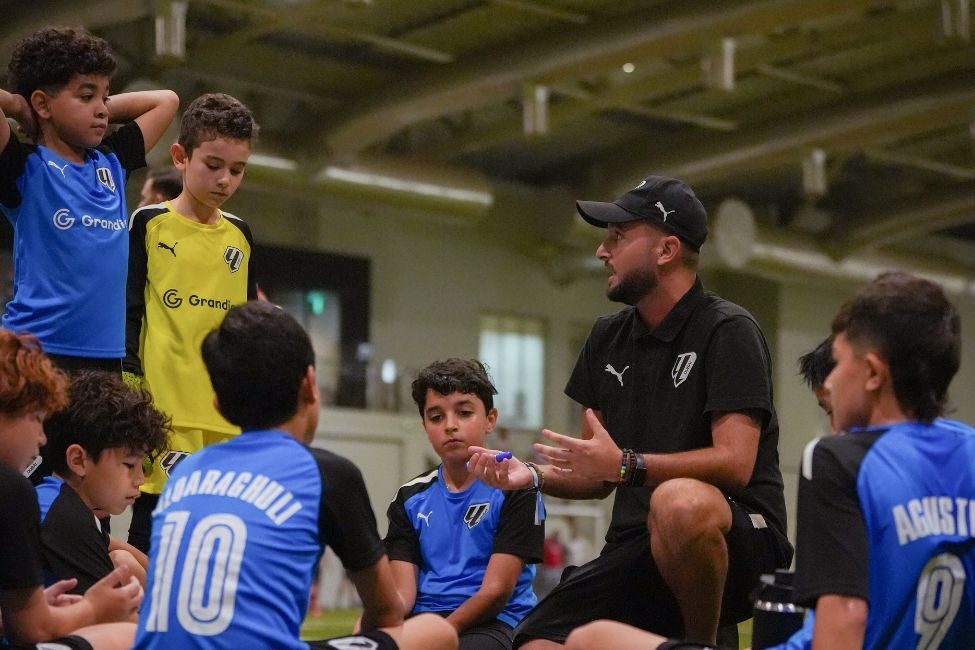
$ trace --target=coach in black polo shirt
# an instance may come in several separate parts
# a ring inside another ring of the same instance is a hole
[[[693,191],[679,180],[651,176],[612,203],[578,201],[577,208],[585,220],[608,231],[596,254],[610,272],[606,296],[629,307],[596,321],[564,392],[585,407],[582,440],[547,431],[542,433],[558,447],[535,445],[551,465],[538,468],[513,460],[498,463],[488,453],[475,453],[472,460],[483,480],[512,488],[536,480],[546,494],[566,498],[602,498],[616,490],[612,520],[601,556],[568,576],[516,629],[516,645],[535,650],[562,643],[572,629],[598,618],[609,618],[669,636],[713,644],[719,624],[735,623],[750,617],[749,591],[757,585],[760,574],[790,565],[792,549],[785,535],[786,523],[782,478],[778,466],[778,425],[773,405],[770,354],[759,326],[746,310],[704,290],[696,272],[699,250],[707,235],[707,215]]]

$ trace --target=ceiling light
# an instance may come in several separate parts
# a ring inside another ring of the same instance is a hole
[[[332,166],[328,166],[319,175],[319,180],[331,180],[401,192],[411,193],[446,200],[470,203],[475,203],[487,206],[493,205],[494,199],[490,192],[443,185],[422,181],[391,176],[376,172]]]
[[[622,65],[622,69],[624,73],[629,74],[633,73],[635,69],[635,65],[631,62],[627,62]]]

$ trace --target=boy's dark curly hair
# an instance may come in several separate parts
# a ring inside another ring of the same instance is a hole
[[[43,425],[48,441],[45,456],[54,472],[64,473],[67,469],[66,450],[71,444],[79,444],[96,462],[105,449],[120,448],[153,458],[165,450],[170,426],[170,419],[154,407],[149,393],[126,385],[119,374],[99,371],[83,371],[73,374],[68,392],[69,402],[67,407],[49,417]]]
[[[21,95],[29,101],[32,93],[39,88],[49,93],[56,93],[66,86],[75,74],[111,76],[115,71],[116,63],[111,48],[107,41],[81,28],[61,27],[45,27],[29,35],[16,46],[8,66],[8,85],[11,92]]]
[[[487,413],[493,408],[493,397],[497,391],[491,380],[485,367],[479,360],[473,359],[468,360],[456,358],[450,358],[443,361],[436,361],[423,369],[412,383],[411,388],[412,397],[419,410],[420,416],[424,417],[427,389],[431,389],[444,396],[457,392],[476,395],[482,402]]]
[[[257,137],[259,128],[250,110],[241,102],[232,96],[221,93],[208,93],[195,99],[183,113],[178,141],[189,156],[200,143],[221,137],[239,140],[245,140],[253,144]]]

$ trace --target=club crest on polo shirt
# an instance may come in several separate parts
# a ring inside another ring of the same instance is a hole
[[[490,508],[490,502],[482,502],[484,503],[473,504],[468,507],[464,516],[464,520],[470,530],[471,529],[478,525],[483,518],[488,512]]]
[[[695,364],[697,357],[696,352],[686,352],[677,356],[675,363],[672,369],[671,374],[675,388],[680,386],[686,380]]]

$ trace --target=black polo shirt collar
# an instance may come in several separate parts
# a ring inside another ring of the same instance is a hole
[[[681,298],[658,326],[651,330],[640,316],[638,310],[634,309],[636,321],[633,331],[633,338],[637,339],[650,335],[662,342],[669,343],[675,339],[686,323],[704,296],[703,284],[700,277],[696,277],[693,285]]]

